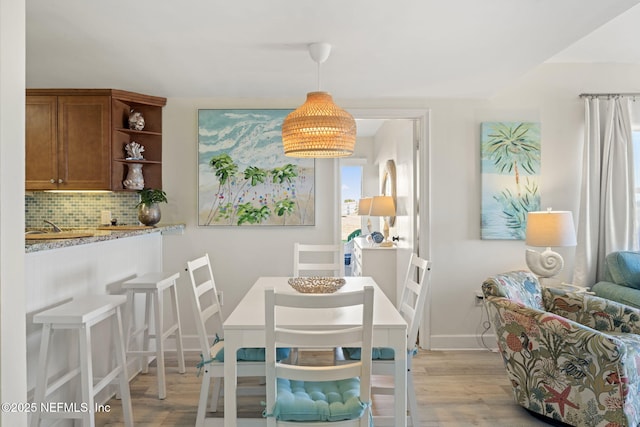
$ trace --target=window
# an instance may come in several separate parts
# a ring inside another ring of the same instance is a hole
[[[636,223],[640,225],[640,128],[632,131],[633,152],[634,160],[635,194],[636,210]]]
[[[355,231],[361,229],[361,218],[358,213],[357,209],[359,200],[362,196],[362,176],[363,170],[362,166],[344,165],[341,168],[341,238],[343,242],[346,242],[350,234]]]

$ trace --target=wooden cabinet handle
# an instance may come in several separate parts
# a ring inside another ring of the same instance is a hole
[[[53,179],[50,179],[50,183],[54,184],[56,182],[55,179],[51,178]]]
[[[58,183],[60,184],[64,182],[63,179],[58,179]]]

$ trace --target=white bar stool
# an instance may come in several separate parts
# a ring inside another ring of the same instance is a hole
[[[157,364],[158,392],[159,399],[166,399],[166,389],[164,351],[164,341],[173,335],[175,339],[180,374],[186,372],[185,367],[181,329],[178,306],[176,281],[180,273],[151,272],[127,281],[122,284],[122,288],[126,290],[127,296],[127,307],[125,321],[127,330],[125,347],[127,356],[137,356],[142,358],[142,369],[144,373],[148,372],[148,356],[156,355]],[[134,298],[136,293],[145,293],[145,302],[144,325],[138,329],[134,329],[135,321]],[[165,290],[169,290],[170,294],[173,319],[174,323],[164,330],[163,294]],[[144,332],[142,350],[129,350],[130,340]],[[154,334],[150,334],[150,313],[153,307],[154,319]],[[155,350],[150,350],[150,338],[155,339]]]
[[[95,426],[95,395],[118,377],[119,391],[123,408],[125,426],[133,426],[132,408],[127,373],[122,324],[121,307],[127,301],[124,295],[95,295],[81,297],[64,304],[36,314],[33,319],[34,323],[41,323],[43,326],[34,399],[36,407],[31,419],[31,427],[38,427],[42,418],[64,418],[81,419],[83,427],[91,427]],[[59,329],[64,330],[74,330],[78,332],[79,344],[80,366],[70,371],[52,383],[48,384],[49,345],[54,331]],[[111,334],[115,351],[116,364],[115,368],[94,385],[91,346],[91,327],[106,319],[111,320]],[[40,412],[41,404],[46,405],[46,398],[55,391],[80,374],[82,404],[86,405],[86,410],[63,412]]]

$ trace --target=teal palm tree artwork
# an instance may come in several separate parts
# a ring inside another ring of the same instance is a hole
[[[198,226],[228,225],[232,226],[285,225],[315,225],[315,164],[313,159],[295,159],[284,156],[281,138],[281,124],[290,110],[198,110]]]
[[[540,210],[540,196],[539,189],[541,150],[540,141],[540,124],[533,122],[484,122],[481,127],[482,197],[481,238],[486,239],[511,239],[522,240],[525,236],[527,212]]]

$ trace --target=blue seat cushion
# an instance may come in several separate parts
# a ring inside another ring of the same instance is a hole
[[[382,347],[374,347],[372,350],[372,360],[394,360],[394,351],[392,348]],[[361,356],[361,348],[344,347],[343,352],[347,353],[348,357],[353,360],[360,360]]]
[[[359,378],[353,378],[335,381],[315,382],[296,381],[277,378],[277,397],[276,402],[270,414],[264,414],[268,416],[272,416],[279,420],[288,421],[336,421],[354,419],[362,417],[368,405],[360,401],[360,383]]]
[[[265,361],[265,348],[240,348],[237,352],[237,360],[242,361]],[[212,358],[220,362],[224,362],[224,341],[219,339],[211,348],[211,354]],[[276,353],[276,359],[279,361],[288,358],[290,353],[290,348],[277,348]]]
[[[611,282],[627,287],[636,289],[640,289],[640,252],[626,251],[617,251],[607,255],[605,259],[605,280]]]

